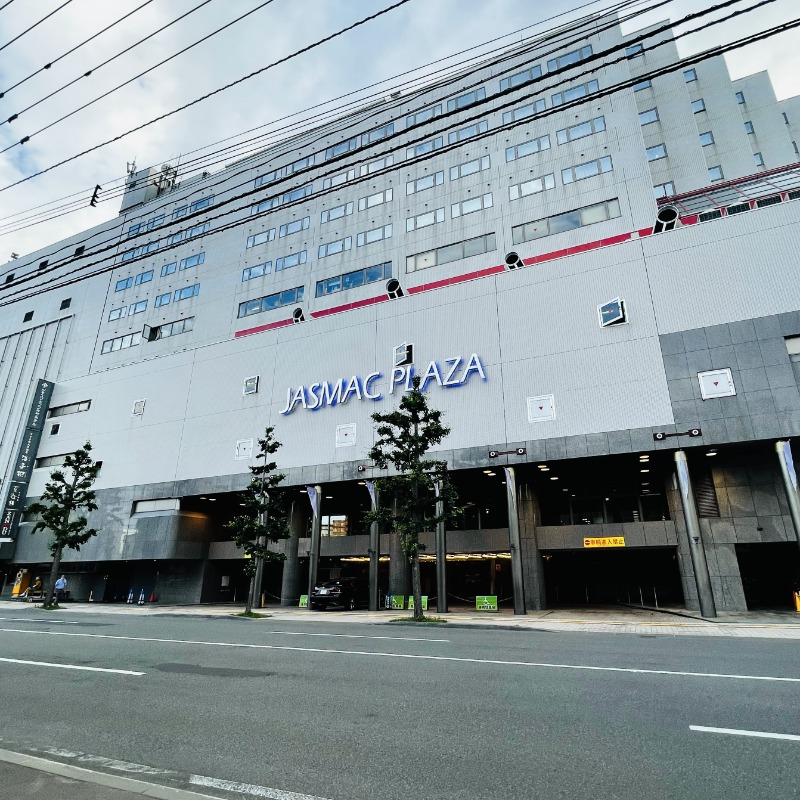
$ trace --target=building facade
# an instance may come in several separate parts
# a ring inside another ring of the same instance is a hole
[[[101,533],[64,561],[75,597],[114,601],[135,595],[172,602],[215,602],[243,597],[242,559],[223,525],[237,512],[258,436],[271,424],[283,446],[277,459],[293,494],[292,539],[280,544],[288,560],[265,570],[265,595],[295,603],[311,569],[322,578],[371,572],[383,590],[406,595],[404,563],[391,536],[384,534],[370,563],[367,480],[380,476],[365,457],[375,439],[371,413],[394,408],[415,374],[452,431],[441,448],[467,509],[447,536],[447,581],[451,603],[488,593],[525,607],[616,602],[685,606],[708,613],[790,605],[800,567],[791,443],[800,433],[800,287],[797,282],[800,108],[795,98],[777,102],[766,72],[731,82],[723,56],[681,61],[667,24],[623,36],[616,18],[597,17],[513,48],[417,90],[401,93],[294,136],[222,170],[178,181],[171,170],[146,169],[129,175],[119,217],[5,265],[0,276],[0,414],[8,420],[0,439],[5,504],[0,559],[7,595],[19,570],[32,577],[48,560],[46,535],[34,535],[23,505],[40,494],[51,469],[88,439],[102,464],[91,522]],[[426,594],[436,594],[433,533],[423,563]],[[313,515],[307,487],[314,487],[321,506]]]

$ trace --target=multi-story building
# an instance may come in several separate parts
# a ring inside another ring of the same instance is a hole
[[[415,373],[452,430],[441,448],[467,509],[447,535],[447,582],[454,602],[487,593],[532,608],[556,604],[628,602],[723,610],[790,604],[800,562],[800,514],[789,442],[800,433],[800,285],[793,278],[800,241],[800,172],[797,168],[800,110],[795,98],[777,103],[766,73],[730,82],[723,56],[681,61],[666,25],[623,36],[615,18],[596,17],[518,46],[419,90],[396,95],[288,139],[217,173],[179,180],[155,168],[130,174],[119,217],[6,265],[0,275],[0,450],[6,500],[0,563],[8,578],[45,569],[48,542],[20,509],[41,492],[51,468],[89,438],[102,465],[91,522],[101,533],[65,560],[74,596],[111,600],[142,595],[168,601],[216,601],[243,596],[242,560],[223,524],[237,511],[258,436],[271,424],[283,446],[277,459],[295,499],[285,562],[266,569],[263,592],[295,603],[311,567],[321,577],[370,572],[383,589],[404,594],[404,562],[387,534],[372,548],[363,515],[370,503],[372,412],[393,408]],[[423,563],[426,594],[435,594],[433,555]],[[322,507],[312,516],[307,487],[314,487]]]

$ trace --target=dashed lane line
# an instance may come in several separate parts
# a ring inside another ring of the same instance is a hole
[[[30,666],[34,666],[54,668],[69,670],[109,673],[133,676],[142,676],[147,674],[143,672],[120,669],[95,667],[80,665],[58,663],[0,657],[0,662]]]
[[[800,742],[800,735],[776,733],[772,732],[754,731],[738,729],[733,729],[690,725],[689,730],[697,732],[711,733],[749,737],[796,741]]]

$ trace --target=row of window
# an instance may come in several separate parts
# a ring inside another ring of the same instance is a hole
[[[352,271],[316,282],[316,298],[353,288],[391,278],[392,274],[392,262],[387,262],[362,269]]]
[[[304,294],[304,287],[301,286],[246,301],[239,304],[238,313],[239,318],[275,309],[284,306],[301,302]]]
[[[50,408],[48,415],[50,418],[68,415],[89,410],[91,406],[91,400],[86,400],[53,407]]]
[[[102,343],[101,354],[107,353],[129,348],[140,344],[143,336],[146,341],[153,341],[193,330],[194,316],[184,319],[155,326],[144,326],[143,332],[132,333],[106,340]]]
[[[282,271],[303,264],[307,263],[307,251],[305,250],[276,259],[274,265],[275,271]],[[273,270],[273,261],[269,261],[243,269],[242,282],[244,282],[271,274]]]
[[[613,219],[622,216],[618,199],[614,198],[608,201],[584,207],[567,212],[512,227],[512,241],[515,245],[547,236],[577,229],[584,226]]]

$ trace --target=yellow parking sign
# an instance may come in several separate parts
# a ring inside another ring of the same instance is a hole
[[[617,536],[615,537],[587,537],[583,539],[583,548],[600,548],[625,547],[625,540],[623,536]]]

